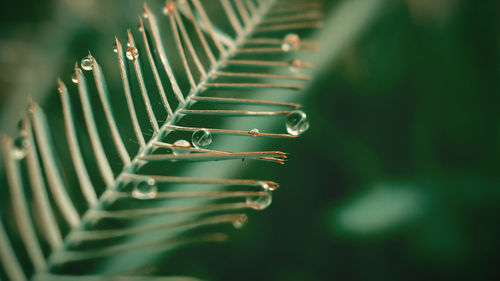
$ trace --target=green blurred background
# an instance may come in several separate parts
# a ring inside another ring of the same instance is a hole
[[[316,79],[305,102],[311,125],[309,132],[297,141],[280,143],[280,150],[290,152],[290,159],[285,167],[249,164],[246,174],[275,179],[283,187],[275,193],[273,204],[266,211],[250,215],[249,222],[243,230],[232,233],[230,243],[185,248],[166,258],[161,272],[168,274],[186,274],[213,280],[492,280],[498,279],[500,186],[498,171],[500,167],[499,70],[500,2],[492,0],[477,1],[455,0],[408,0],[404,1],[383,1],[382,7],[364,29]],[[55,80],[60,73],[71,73],[72,63],[89,49],[109,51],[112,35],[128,26],[134,26],[142,1],[97,1],[32,0],[2,4],[0,36],[0,100],[2,111],[2,131],[8,131],[20,114],[13,104],[24,106],[29,95],[48,105],[54,97]],[[331,1],[332,15],[340,1]],[[324,54],[331,46],[322,46]]]

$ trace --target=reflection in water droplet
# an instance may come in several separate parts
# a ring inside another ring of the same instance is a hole
[[[201,129],[196,131],[192,134],[192,142],[195,148],[205,148],[209,146],[212,142],[212,137],[211,132],[205,129]]]
[[[245,214],[242,214],[232,223],[235,229],[241,229],[246,225],[248,218]]]
[[[258,182],[257,185],[250,187],[250,191],[260,193],[257,195],[249,196],[246,198],[246,202],[248,206],[254,209],[258,210],[262,210],[268,207],[272,202],[272,190],[270,185],[269,185],[265,182]]]
[[[118,52],[117,44],[115,43],[114,42],[112,49],[113,47],[113,52],[116,53]]]
[[[298,50],[300,45],[300,38],[297,34],[293,33],[289,33],[284,37],[282,45],[281,44],[281,49],[286,52],[293,50]]]
[[[83,69],[88,71],[93,69],[93,61],[91,57],[92,56],[85,56],[81,61],[81,66]]]
[[[139,55],[137,48],[133,47],[128,47],[130,48],[127,48],[126,52],[126,56],[129,60],[133,60],[137,59],[137,58]]]
[[[173,145],[175,146],[172,148],[173,154],[178,155],[189,154],[191,151],[188,149],[192,147],[191,146],[189,142],[185,140],[181,139],[182,140],[177,140]]]
[[[260,133],[258,129],[254,128],[255,129],[251,129],[248,133],[253,136],[255,137]]]
[[[134,198],[141,200],[146,200],[153,199],[157,196],[157,192],[158,188],[157,189],[156,181],[152,178],[144,178],[146,179],[139,180],[135,182],[134,183],[134,187],[131,194]]]
[[[17,160],[19,160],[23,159],[26,155],[26,150],[29,146],[30,145],[28,140],[23,137],[19,137],[15,139],[13,148],[12,153],[12,157]]]
[[[297,110],[290,113],[287,118],[286,125],[286,126],[288,133],[294,136],[297,136],[309,129],[309,122],[307,116],[303,111]]]

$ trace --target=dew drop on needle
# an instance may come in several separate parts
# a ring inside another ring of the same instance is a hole
[[[76,84],[78,83],[78,80],[76,71],[73,71],[71,78],[71,81]]]
[[[293,50],[298,50],[300,45],[300,38],[297,34],[293,33],[289,33],[284,37],[282,45],[281,44],[281,49],[286,52]]]
[[[134,186],[131,195],[135,198],[141,200],[147,200],[156,198],[158,189],[157,186],[156,181],[152,178],[144,178],[146,179],[139,180],[135,182],[134,181]]]
[[[255,129],[252,129],[247,133],[255,137],[260,133],[258,129],[254,128]]]
[[[267,183],[261,182],[260,182],[255,186],[251,187],[250,192],[252,192],[256,193],[255,195],[251,195],[247,197],[246,198],[246,204],[250,207],[257,210],[262,210],[268,207],[272,202],[272,193]]]
[[[287,131],[290,135],[297,136],[301,134],[309,129],[309,123],[307,115],[303,111],[297,110],[292,112],[288,115],[286,123],[286,127]]]
[[[300,72],[299,71],[302,67],[302,62],[300,60],[294,59],[289,62],[289,68],[290,72],[296,73]]]
[[[129,47],[128,49],[127,47],[126,56],[127,58],[132,61],[133,60],[137,59],[139,55],[139,53],[137,49],[138,48],[133,47]]]
[[[26,155],[26,149],[27,149],[29,145],[29,141],[23,137],[19,137],[15,139],[13,148],[12,153],[13,158],[17,160],[19,160],[23,159]]]
[[[179,140],[178,140],[173,144],[172,151],[174,155],[178,155],[189,154],[191,146],[189,142],[183,139]]]
[[[205,129],[201,129],[196,131],[192,134],[192,142],[194,147],[199,148],[205,148],[209,146],[212,142],[212,137],[211,132]]]
[[[85,70],[89,71],[93,69],[93,61],[91,56],[85,56],[81,61],[81,67]]]
[[[239,230],[240,229],[241,229],[246,225],[248,218],[245,214],[241,214],[237,219],[232,222],[234,228]]]

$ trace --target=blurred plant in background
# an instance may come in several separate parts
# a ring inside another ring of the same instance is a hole
[[[312,127],[299,143],[281,143],[281,150],[293,152],[286,167],[264,167],[248,163],[245,172],[278,178],[282,187],[269,211],[250,218],[252,222],[227,244],[188,248],[165,260],[165,274],[187,273],[211,280],[445,280],[453,279],[492,280],[497,277],[499,202],[500,126],[498,114],[500,71],[498,1],[489,0],[478,2],[461,0],[385,1],[363,32],[322,69],[310,92],[316,94],[305,99]],[[55,86],[53,82],[59,73],[71,73],[72,63],[89,49],[110,51],[110,37],[124,26],[135,26],[137,11],[141,1],[90,1],[62,1],[28,1],[33,5],[11,2],[3,6],[0,64],[2,119],[2,130],[8,131],[30,93],[38,101]],[[346,42],[332,42],[322,46],[322,55]],[[331,1],[332,17],[344,1]],[[40,75],[39,84],[25,83]],[[351,26],[347,24],[337,28],[348,32]],[[46,104],[56,97],[46,96]],[[348,19],[357,19],[354,12]]]

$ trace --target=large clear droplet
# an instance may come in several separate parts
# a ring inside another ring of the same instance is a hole
[[[76,71],[73,71],[72,78],[71,76],[71,81],[76,84],[78,83],[78,80]]]
[[[81,66],[83,69],[88,71],[93,69],[93,61],[91,56],[85,56],[81,61]]]
[[[129,47],[128,49],[127,47],[126,53],[126,57],[130,60],[132,61],[133,60],[137,59],[139,55],[137,48],[133,47]]]
[[[255,137],[260,133],[258,129],[256,128],[252,129],[247,133]]]
[[[298,50],[300,45],[300,38],[297,34],[293,33],[289,33],[284,37],[282,45],[281,44],[281,49],[286,52],[293,50]]]
[[[205,148],[209,146],[212,142],[212,136],[211,132],[205,129],[201,129],[196,131],[192,134],[192,144],[197,148]]]
[[[265,188],[264,185],[260,184],[259,185],[252,187],[250,191],[254,192],[258,192],[259,194],[254,195],[246,197],[246,204],[250,207],[257,210],[262,210],[268,207],[272,202],[272,192],[268,189]]]
[[[297,136],[301,134],[309,129],[309,122],[307,116],[303,111],[297,110],[290,113],[287,118],[286,125],[286,126],[288,133],[294,136]]]
[[[190,151],[191,146],[189,142],[183,139],[179,140],[177,140],[173,145],[174,147],[172,148],[173,154],[178,155],[188,154],[192,151]]]
[[[134,198],[141,200],[148,200],[156,198],[158,189],[157,186],[156,181],[152,178],[147,178],[134,182],[134,187],[131,194]]]
[[[245,214],[242,214],[232,223],[235,229],[239,229],[238,230],[242,228],[246,225],[248,218]]]
[[[15,139],[13,148],[12,152],[12,156],[14,159],[19,160],[23,159],[26,155],[26,150],[29,146],[29,141],[23,137],[19,137]]]

